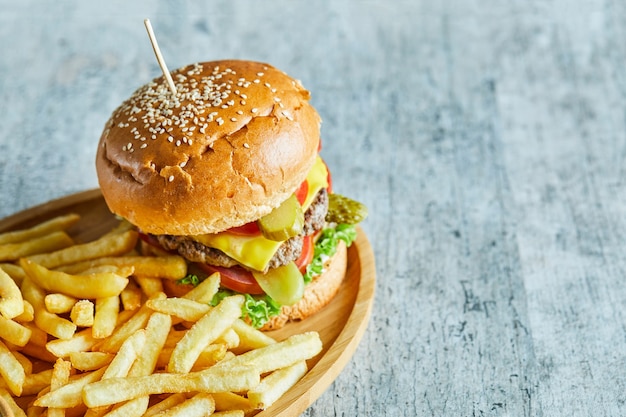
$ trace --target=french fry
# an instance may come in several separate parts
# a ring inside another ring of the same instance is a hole
[[[112,297],[96,298],[95,313],[92,328],[92,334],[94,338],[102,339],[111,335],[115,328],[119,312],[119,305],[120,297],[116,296],[110,296]]]
[[[187,264],[183,257],[175,255],[160,257],[138,256],[103,257],[59,267],[58,270],[72,274],[77,274],[94,267],[103,266],[127,267],[132,266],[137,276],[175,280],[183,278],[187,275]]]
[[[93,351],[83,352],[78,351],[76,352],[70,352],[68,356],[73,368],[82,371],[92,371],[103,367],[111,363],[111,362],[115,356],[113,354],[102,352],[91,352]]]
[[[115,256],[127,253],[133,249],[136,244],[138,236],[138,232],[130,230],[125,232],[116,234],[106,235],[96,240],[87,243],[75,245],[54,252],[28,257],[31,261],[49,269],[106,256]]]
[[[0,244],[21,242],[35,239],[35,238],[50,234],[52,232],[66,230],[80,220],[80,216],[73,213],[56,217],[38,224],[30,228],[15,231],[0,233]]]
[[[50,270],[28,259],[24,258],[20,260],[20,264],[30,278],[39,286],[48,291],[62,293],[76,298],[89,299],[108,297],[120,294],[128,283],[128,278],[112,273],[98,273],[81,276],[77,275],[72,275],[57,271]]]
[[[206,347],[200,354],[192,367],[192,371],[198,371],[206,369],[210,367],[223,360],[226,356],[228,352],[226,344],[221,343],[215,344],[215,343]]]
[[[35,359],[38,359],[44,362],[53,363],[57,358],[49,352],[42,346],[36,345],[30,342],[23,347],[19,347],[11,345],[7,342],[7,346],[13,351],[18,351]]]
[[[31,336],[32,332],[29,328],[15,321],[7,319],[0,315],[0,338],[13,344],[21,347],[25,346],[28,342]]]
[[[205,393],[199,393],[185,401],[169,409],[164,411],[159,414],[160,417],[201,417],[212,414],[215,409],[215,402],[211,394]]]
[[[135,362],[129,372],[129,376],[143,376],[151,374],[154,371],[160,354],[166,341],[169,331],[172,325],[172,321],[169,315],[158,313],[152,313],[146,326],[145,333],[150,336],[146,340],[142,353]]]
[[[161,412],[171,408],[181,403],[186,400],[186,396],[183,394],[177,393],[179,394],[173,394],[158,402],[148,408],[142,417],[152,417],[157,415]]]
[[[44,347],[48,341],[48,334],[43,330],[36,326],[36,324],[32,321],[21,323],[22,325],[31,331],[31,334],[28,343],[43,347]]]
[[[120,295],[121,302],[124,310],[129,311],[138,309],[142,304],[142,291],[137,285],[134,280],[130,280],[128,284],[125,288]]]
[[[232,392],[221,392],[212,394],[215,401],[215,407],[217,411],[221,411],[242,410],[247,411],[252,409],[249,402],[247,398]]]
[[[63,360],[64,359],[58,359],[55,363],[53,369],[50,385],[50,390],[51,392],[60,388],[68,383],[71,371],[71,363]],[[48,408],[48,417],[65,417],[65,408]]]
[[[62,314],[70,312],[75,303],[78,301],[77,298],[73,297],[60,293],[46,293],[44,300],[45,307],[48,312],[56,314]]]
[[[21,365],[24,370],[26,376],[32,373],[33,365],[30,359],[26,356],[20,352],[12,349],[12,353]],[[9,347],[10,348],[11,347],[7,345],[7,347]]]
[[[6,383],[13,395],[20,396],[23,390],[23,386],[25,382],[26,376],[24,369],[20,363],[5,344],[0,340],[0,374]]]
[[[94,322],[94,304],[89,300],[80,300],[75,303],[70,312],[70,317],[71,321],[79,327],[91,327]]]
[[[260,382],[259,374],[253,369],[218,370],[212,367],[203,371],[183,374],[161,373],[155,373],[148,376],[120,378],[113,378],[90,383],[83,388],[83,400],[88,407],[106,406],[146,395],[165,393],[205,392],[209,393],[229,391],[237,392],[249,390]],[[36,401],[36,405],[42,405],[42,397]]]
[[[62,339],[70,339],[76,330],[76,325],[67,320],[47,311],[44,304],[45,292],[27,276],[22,283],[21,289],[24,298],[33,306],[35,314],[35,324],[47,333],[55,337]]]
[[[87,385],[96,381],[100,380],[106,368],[102,368],[96,371],[84,373],[75,378],[71,378],[69,383],[58,389],[47,393],[37,398],[34,403],[35,406],[41,407],[64,408],[75,407],[83,404],[83,391]]]
[[[226,345],[221,343],[214,343],[209,345],[204,349],[200,353],[191,370],[194,371],[202,370],[214,365],[224,359],[228,352]],[[168,348],[163,348],[160,353],[157,364],[159,368],[167,366],[171,357],[173,349],[172,347]]]
[[[238,334],[231,328],[229,328],[216,339],[214,343],[224,344],[229,351],[239,346],[240,340]]]
[[[15,317],[14,316],[14,320],[20,323],[24,323],[31,322],[34,320],[34,309],[32,305],[27,301],[23,299],[23,310],[22,314],[19,315]]]
[[[143,416],[148,407],[150,398],[149,396],[142,396],[129,401],[120,405],[111,411],[106,414],[105,413],[105,417],[139,417]]]
[[[260,384],[253,389],[247,392],[247,397],[253,409],[265,409],[269,407],[289,389],[304,376],[307,371],[307,366],[305,361],[300,361],[288,367],[277,370],[262,379]]]
[[[203,304],[189,299],[172,297],[158,300],[148,300],[146,304],[148,307],[155,311],[175,316],[186,321],[196,322],[206,314],[211,308],[208,304]]]
[[[35,254],[40,254],[65,248],[70,247],[74,244],[73,240],[64,231],[57,231],[44,236],[23,242],[13,243],[9,243],[0,245],[0,261],[14,261],[26,256],[38,256]]]
[[[22,268],[15,264],[11,263],[0,263],[0,268],[10,276],[15,282],[20,287],[22,281],[25,276],[25,273]]]
[[[220,283],[220,273],[214,273],[206,278],[196,286],[186,293],[183,297],[184,298],[195,301],[199,303],[205,304],[209,304],[219,289]]]
[[[128,337],[138,330],[145,327],[153,311],[144,304],[129,320],[125,322],[118,328],[114,332],[111,336],[103,340],[102,344],[97,346],[98,351],[113,353],[117,352],[124,341]],[[153,299],[165,298],[165,293],[159,293],[154,296]]]
[[[232,324],[236,320],[241,316],[241,309],[244,301],[244,297],[240,295],[236,295],[225,298],[215,307],[198,320],[179,342],[174,349],[168,365],[168,372],[181,373],[189,372],[200,353],[206,346],[226,331]]]
[[[102,379],[125,377],[128,373],[136,359],[138,358],[142,351],[146,341],[146,330],[140,329],[133,334],[124,341],[115,357],[104,373]]]
[[[233,323],[232,328],[239,336],[239,344],[237,348],[237,352],[243,352],[267,346],[276,343],[276,340],[259,330],[246,323],[243,320],[239,319]]]
[[[0,388],[0,414],[7,417],[11,416],[18,417],[27,417],[25,413],[14,400],[11,394],[4,388]]]
[[[134,277],[136,281],[140,287],[143,293],[148,297],[150,297],[155,294],[164,292],[163,285],[161,279],[157,278],[139,276],[135,275]]]
[[[227,411],[222,411],[216,412],[212,414],[212,417],[244,417],[245,415],[244,411],[242,410],[229,410]]]
[[[50,386],[51,379],[52,373],[52,369],[46,369],[46,370],[36,373],[27,374],[23,385],[22,396],[31,396],[37,394],[46,388]],[[0,389],[8,389],[8,385],[0,377]]]
[[[322,350],[322,344],[317,332],[307,332],[305,333],[293,335],[283,341],[244,353],[229,360],[220,362],[214,368],[227,369],[236,369],[240,367],[248,368],[252,367],[262,374],[290,366],[298,362],[312,358]]]
[[[22,296],[19,288],[14,280],[2,269],[0,269],[0,314],[6,318],[11,319],[23,313],[24,305]]]
[[[91,329],[87,328],[76,333],[71,338],[65,339],[57,339],[50,341],[46,344],[46,349],[51,353],[58,358],[66,358],[73,352],[85,352],[90,350],[99,341],[93,337]]]

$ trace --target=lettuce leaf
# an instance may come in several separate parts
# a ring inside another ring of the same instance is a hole
[[[325,261],[336,253],[337,247],[339,241],[344,241],[348,248],[356,238],[357,234],[355,226],[350,224],[340,224],[333,228],[325,228],[322,232],[314,247],[314,254],[312,262],[307,267],[304,276],[305,284],[311,282],[314,277],[323,273],[324,265]]]
[[[258,296],[253,296],[249,294],[244,294],[245,300],[242,309],[242,319],[249,322],[254,328],[261,328],[272,316],[280,314],[281,308],[280,304],[275,301],[270,297],[266,295]],[[237,293],[229,290],[221,289],[215,294],[210,304],[214,306],[218,305],[222,299]]]

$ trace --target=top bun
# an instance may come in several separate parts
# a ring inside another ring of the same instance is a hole
[[[270,212],[296,190],[306,177],[315,160],[319,146],[320,117],[309,103],[310,94],[299,82],[268,64],[236,60],[195,63],[171,72],[178,93],[175,97],[162,76],[137,90],[113,112],[101,136],[96,158],[96,165],[101,191],[111,211],[125,218],[145,232],[156,234],[188,235],[214,233],[253,221]]]

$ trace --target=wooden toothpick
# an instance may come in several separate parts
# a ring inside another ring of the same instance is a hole
[[[148,35],[158,62],[170,89],[174,95],[177,95],[177,91],[170,73],[165,62],[161,53],[149,19],[144,19],[144,23],[148,33]]]

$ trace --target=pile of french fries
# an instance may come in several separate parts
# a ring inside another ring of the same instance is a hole
[[[179,280],[187,275],[187,263],[179,256],[143,256],[136,251],[138,234],[124,221],[100,238],[86,243],[75,242],[66,230],[81,219],[76,214],[56,217],[27,229],[0,234],[0,411],[6,416],[166,416],[245,416],[269,407],[307,372],[307,361],[322,351],[322,343],[316,332],[298,334],[278,342],[240,319],[243,295],[226,297],[214,307],[210,303],[219,287],[219,274],[210,275],[182,297],[167,296],[163,286],[164,280]]]

